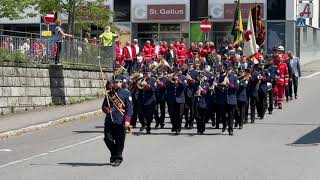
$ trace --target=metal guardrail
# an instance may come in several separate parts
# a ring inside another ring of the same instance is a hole
[[[38,34],[14,31],[0,30],[0,61],[13,62],[35,63],[40,64],[54,64],[54,60],[56,56],[57,51],[56,40],[55,36],[49,37],[45,37]],[[98,41],[94,40],[89,40],[81,38],[76,38],[68,39],[68,38],[64,40],[60,54],[60,62],[63,64],[69,64],[92,65],[94,66],[99,64],[98,61],[98,56],[102,57],[101,58],[101,63],[103,66],[112,67],[113,65],[114,53],[115,47],[103,47],[98,45]]]

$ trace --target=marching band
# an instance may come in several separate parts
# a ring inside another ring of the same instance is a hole
[[[289,65],[285,62],[289,58],[281,45],[274,49],[274,54],[270,57],[264,57],[262,49],[258,49],[256,54],[250,57],[243,56],[241,47],[226,43],[220,50],[216,49],[213,42],[197,43],[192,43],[188,50],[184,43],[176,41],[173,45],[162,42],[157,43],[147,41],[144,47],[139,51],[138,40],[135,39],[132,44],[128,41],[122,49],[120,42],[116,43],[116,66],[115,76],[122,76],[122,87],[127,89],[131,92],[133,108],[131,123],[133,128],[137,128],[137,121],[141,124],[140,131],[146,130],[147,135],[151,133],[153,119],[155,119],[155,128],[165,128],[165,115],[168,111],[171,124],[171,131],[178,136],[181,132],[183,119],[185,129],[193,129],[196,122],[197,133],[201,135],[205,133],[207,123],[211,121],[211,125],[217,129],[222,128],[222,132],[228,131],[229,135],[234,135],[234,128],[242,129],[250,118],[250,123],[255,123],[256,117],[263,120],[267,111],[271,115],[275,106],[282,110],[287,87],[290,81]]]

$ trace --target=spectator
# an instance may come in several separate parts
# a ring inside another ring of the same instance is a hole
[[[55,59],[55,64],[60,64],[59,60],[60,56],[61,49],[63,41],[66,36],[68,37],[72,37],[72,35],[65,33],[62,27],[62,23],[60,19],[56,19],[55,24],[56,25],[55,30],[55,36],[57,37],[56,46],[57,44],[57,49]]]

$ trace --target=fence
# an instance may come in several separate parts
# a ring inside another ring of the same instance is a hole
[[[57,49],[55,41],[55,36],[49,37],[44,37],[39,34],[28,33],[22,32],[2,30],[0,28],[0,61],[11,62],[37,63],[40,64],[53,64],[56,56]],[[113,63],[114,51],[114,47],[110,47],[106,48],[97,45],[98,41],[88,41],[87,39],[77,38],[71,39],[65,39],[65,40],[62,46],[62,50],[60,53],[60,61],[63,64],[99,65],[98,58],[99,55],[101,58],[101,65],[109,67],[112,67]]]
[[[300,57],[302,61],[303,64],[305,64],[309,63],[313,61],[320,60],[320,53],[319,49],[320,45],[320,29],[314,28],[315,27],[306,26],[306,27],[298,29],[298,34],[297,49],[299,53],[300,51]]]

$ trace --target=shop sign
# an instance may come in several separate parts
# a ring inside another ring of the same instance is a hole
[[[301,18],[312,18],[313,16],[313,3],[299,3],[298,6],[298,17]]]
[[[209,4],[209,8],[208,10],[213,19],[233,19],[236,6],[234,3],[225,3],[225,4],[218,2],[220,3],[213,3]],[[261,9],[261,18],[264,19],[264,3],[241,3],[240,7],[241,9],[242,17],[245,19],[247,19],[249,15],[249,11],[250,9],[256,7],[254,6],[260,5]]]
[[[147,19],[150,20],[178,20],[185,19],[186,17],[186,5],[184,4],[168,4],[164,5],[148,5],[147,8]]]

